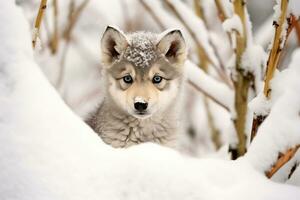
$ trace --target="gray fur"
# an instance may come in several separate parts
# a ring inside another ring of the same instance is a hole
[[[135,66],[144,68],[149,67],[152,62],[157,58],[156,43],[157,43],[156,38],[158,37],[152,33],[137,32],[132,34],[128,35],[129,43],[130,45],[127,47],[123,55],[126,60],[130,62]]]
[[[176,147],[176,142],[178,131],[181,127],[179,122],[181,121],[178,114],[178,106],[175,102],[171,105],[169,110],[163,113],[158,114],[144,120],[138,119],[124,112],[116,107],[112,101],[107,97],[103,102],[97,111],[91,117],[87,122],[101,137],[104,142],[113,146],[117,148],[122,148],[145,142],[152,142],[160,144],[171,147]]]
[[[104,64],[105,92],[105,97],[103,101],[93,114],[91,114],[87,122],[104,141],[114,147],[126,147],[145,142],[153,142],[168,146],[176,146],[176,139],[181,128],[181,100],[183,84],[183,74],[182,69],[185,58],[185,47],[182,35],[175,31],[170,32],[164,40],[157,34],[141,32],[126,35],[114,28],[108,27],[102,39],[102,59]],[[161,105],[149,117],[145,118],[137,117],[126,109],[117,103],[130,101],[128,108],[134,103],[136,97],[140,98],[140,95],[145,95],[151,100],[153,105]],[[134,69],[135,75],[135,81],[133,85],[128,88],[121,87],[120,82],[124,73],[131,69]],[[163,86],[155,86],[149,79],[150,69],[157,70],[164,75],[165,83]],[[171,42],[175,42],[174,50],[177,54],[167,58],[165,54],[173,43]],[[139,96],[132,96],[124,95],[127,90],[136,91]],[[112,94],[111,89],[116,93]],[[171,88],[171,82],[174,87]],[[157,103],[153,102],[155,98]],[[122,95],[121,99],[118,95]]]

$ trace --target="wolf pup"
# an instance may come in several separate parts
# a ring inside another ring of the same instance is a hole
[[[141,32],[126,34],[112,27],[108,26],[105,31],[101,40],[102,58],[105,83],[104,89],[105,93],[103,102],[89,118],[87,122],[102,139],[106,143],[116,147],[127,147],[136,144],[146,142],[153,142],[172,147],[176,146],[176,137],[181,129],[181,97],[183,85],[183,67],[186,57],[186,45],[180,30],[167,31],[161,34],[157,34]]]

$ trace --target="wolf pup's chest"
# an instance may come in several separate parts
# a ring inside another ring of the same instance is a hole
[[[98,133],[104,142],[118,148],[123,147],[128,147],[132,145],[147,142],[153,142],[169,146],[174,146],[175,140],[175,128],[171,127],[169,123],[165,123],[163,120],[159,121],[151,119],[141,120],[135,118],[128,115],[127,117],[111,120],[101,123],[102,125],[98,128]]]

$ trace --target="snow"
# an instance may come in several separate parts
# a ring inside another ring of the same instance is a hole
[[[188,79],[202,89],[204,93],[208,94],[216,100],[224,105],[224,107],[230,110],[233,108],[233,91],[223,83],[220,82],[209,76],[201,69],[193,63],[192,62],[188,60],[185,64],[186,75]]]
[[[157,55],[155,47],[156,43],[157,43],[155,35],[151,33],[140,32],[136,32],[129,35],[128,38],[130,45],[125,51],[124,53],[124,57],[129,61],[142,68],[149,67],[149,66],[154,59],[155,59]]]
[[[299,137],[294,134],[299,131],[299,122],[296,114],[299,110],[299,61],[299,50],[295,55],[291,68],[281,75],[282,79],[286,73],[292,78],[287,80],[287,89],[282,95],[272,110],[265,127],[260,129],[253,148],[251,148],[245,158],[235,161],[227,161],[214,158],[196,159],[182,155],[171,149],[153,144],[145,144],[126,149],[114,149],[104,144],[101,140],[63,101],[57,92],[42,73],[33,56],[29,27],[21,9],[15,6],[13,1],[1,1],[0,22],[3,26],[0,30],[0,143],[0,199],[7,200],[16,200],[97,199],[113,200],[158,199],[193,199],[216,200],[220,199],[231,200],[239,199],[274,200],[297,200],[300,196],[300,190],[296,187],[275,183],[265,178],[261,169],[270,164],[266,163],[271,152],[265,150],[266,154],[260,152],[260,148],[266,146],[265,134],[271,136],[270,132],[273,124],[285,123],[280,129],[289,128],[291,138],[280,138],[279,134],[268,139],[280,139],[290,146],[299,141]],[[230,107],[232,95],[232,91],[223,84],[206,75],[188,60],[186,68],[189,75],[200,88],[200,86]]]
[[[255,116],[267,116],[269,113],[272,105],[270,101],[266,98],[264,94],[261,92],[254,99],[253,98],[249,104],[249,107],[251,111],[253,111]]]
[[[137,102],[143,103],[146,103],[143,97],[137,96],[137,98],[136,96],[134,100],[135,104]]]
[[[274,12],[273,17],[273,21],[279,22],[277,21],[279,20],[281,13],[281,0],[276,0],[276,3],[273,8]]]
[[[232,17],[225,20],[222,25],[224,29],[226,32],[230,32],[234,31],[238,32],[238,34],[242,36],[244,35],[243,30],[243,26],[241,21],[238,15],[234,14]]]
[[[287,34],[288,26],[287,18],[291,15],[289,14],[293,12],[298,9],[295,7],[297,6],[293,1],[292,4],[289,4],[289,2],[287,2],[288,4],[287,11],[284,17],[283,18],[284,21],[282,26],[282,30],[280,33],[280,48],[281,50],[284,46],[286,42],[286,38]],[[273,19],[278,25],[280,22],[280,17],[283,13],[282,14],[281,4],[281,0],[276,0],[276,4],[273,8],[274,10]],[[298,8],[300,8],[299,6]],[[297,13],[296,14],[297,16]]]
[[[300,50],[298,49],[293,55],[292,63],[290,64],[289,68],[280,73],[278,73],[272,82],[272,96],[274,92],[276,97],[272,98],[274,102],[269,115],[259,129],[257,135],[251,145],[246,156],[254,166],[258,170],[263,172],[270,168],[274,164],[278,157],[279,152],[285,153],[289,147],[290,148],[300,144],[300,134],[299,136],[300,128],[300,118],[299,114],[300,110],[300,83],[299,78],[300,70],[299,66],[300,60]],[[265,104],[260,106],[264,108]]]
[[[255,80],[255,86],[257,91],[260,91],[262,86],[261,82],[262,82],[264,70],[264,67],[267,59],[267,55],[263,48],[259,45],[256,44],[252,42],[249,42],[242,56],[242,66],[244,67],[246,76],[248,72],[249,73],[254,74]]]

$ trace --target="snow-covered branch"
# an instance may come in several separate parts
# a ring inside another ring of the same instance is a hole
[[[274,28],[274,35],[272,40],[271,47],[266,65],[266,70],[264,78],[263,94],[260,94],[255,101],[255,103],[252,103],[252,107],[254,110],[254,116],[252,124],[251,137],[251,141],[255,136],[258,128],[262,123],[267,116],[270,109],[271,103],[268,103],[271,97],[271,93],[272,89],[270,84],[276,70],[278,66],[280,57],[282,53],[287,40],[288,35],[292,29],[293,23],[292,24],[293,17],[288,14],[288,0],[281,0],[283,1],[278,1],[274,8],[275,11],[273,24]],[[264,104],[264,106],[255,106],[255,104]]]
[[[206,74],[205,72],[190,61],[186,61],[186,71],[187,77],[191,85],[202,92],[205,95],[218,104],[224,108],[229,111],[232,109],[233,103],[233,91],[223,83],[214,79]]]
[[[300,106],[299,108],[300,102],[300,83],[299,78],[300,70],[299,66],[300,60],[300,50],[297,50],[293,55],[292,63],[290,64],[289,68],[278,74],[274,81],[274,87],[277,97],[275,102],[274,102],[269,115],[259,129],[257,135],[250,146],[246,157],[259,171],[264,172],[270,177],[275,173],[293,157],[299,147],[300,141],[300,134],[299,136],[300,128]],[[280,84],[285,81],[284,85]]]
[[[234,86],[235,94],[234,103],[235,113],[233,117],[233,121],[238,139],[238,143],[236,149],[238,157],[242,155],[246,152],[246,143],[247,139],[246,126],[247,117],[248,109],[247,111],[248,97],[249,99],[248,93],[254,79],[254,74],[249,69],[250,66],[247,66],[244,62],[244,57],[251,57],[246,55],[247,48],[251,43],[251,35],[250,24],[244,0],[233,0],[234,15],[223,22],[223,26],[226,30],[230,32],[232,39],[232,46],[235,52],[235,65],[232,71],[232,75]],[[256,68],[259,66],[251,66]]]
[[[40,5],[37,16],[35,22],[33,36],[32,41],[32,45],[34,49],[36,46],[37,41],[39,36],[40,27],[42,22],[45,11],[45,10],[47,7],[47,0],[41,0]]]

